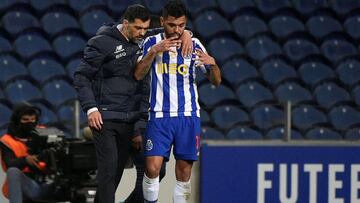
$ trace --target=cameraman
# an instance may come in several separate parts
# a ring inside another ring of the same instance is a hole
[[[52,188],[51,184],[44,183],[39,180],[41,176],[46,170],[46,164],[38,160],[38,156],[30,153],[30,143],[31,139],[39,120],[41,110],[27,103],[21,103],[15,107],[9,125],[7,133],[0,138],[0,147],[2,158],[2,165],[7,177],[2,188],[4,196],[9,199],[10,203],[21,203],[25,200],[34,200],[45,199],[50,192]]]

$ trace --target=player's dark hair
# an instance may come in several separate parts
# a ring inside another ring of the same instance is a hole
[[[146,21],[150,19],[150,14],[147,8],[139,4],[129,5],[125,12],[123,18],[124,19],[128,20],[131,23],[135,21],[135,19],[139,19],[143,21]]]
[[[169,0],[165,6],[164,7],[162,12],[162,16],[165,18],[169,16],[171,16],[177,18],[181,17],[182,16],[187,16],[187,11],[186,7],[183,3],[182,1],[178,0]]]

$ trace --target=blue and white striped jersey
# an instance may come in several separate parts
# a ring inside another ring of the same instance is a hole
[[[170,51],[158,53],[151,66],[149,73],[151,77],[150,92],[149,102],[150,104],[150,119],[168,117],[193,116],[200,117],[200,107],[198,101],[198,96],[197,87],[195,81],[196,75],[194,58],[197,56],[193,53],[191,57],[187,58],[182,57],[180,48],[176,53],[168,52]],[[161,33],[147,38],[144,43],[143,57],[145,56],[152,46],[164,39],[164,33]],[[194,50],[197,48],[205,52],[207,52],[198,39],[193,38],[193,44]],[[206,70],[203,66],[202,70]]]

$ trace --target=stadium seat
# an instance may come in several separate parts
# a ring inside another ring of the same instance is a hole
[[[66,0],[53,0],[49,1],[39,0],[30,0],[30,4],[33,8],[37,10],[37,11],[44,12],[48,9],[52,7],[55,7],[60,5],[64,5],[66,4]]]
[[[225,62],[221,67],[222,77],[223,78],[229,82],[234,87],[238,86],[238,85],[244,81],[249,79],[253,79],[259,77],[259,75],[257,69],[245,59],[243,58],[235,58]]]
[[[272,85],[274,86],[285,80],[295,78],[297,77],[297,74],[294,68],[288,64],[283,60],[278,58],[275,58],[270,60],[263,63],[260,68],[260,72],[263,78],[267,83]]]
[[[48,41],[39,33],[35,32],[30,32],[32,33],[26,33],[19,36],[14,42],[14,46],[17,53],[22,57],[26,59],[28,59],[33,56],[39,53],[52,51],[52,48]]]
[[[9,101],[13,104],[25,101],[33,100],[37,99],[41,99],[43,95],[42,94],[40,90],[34,85],[30,82],[26,80],[15,80],[15,81],[8,83],[4,90],[6,96]]]
[[[82,29],[87,36],[90,37],[95,35],[99,27],[100,27],[105,23],[114,22],[114,21],[109,15],[106,11],[99,9],[95,9],[97,10],[92,10],[85,13],[80,17],[80,24],[82,28]]]
[[[283,39],[294,33],[301,32],[305,31],[305,27],[303,23],[298,19],[292,16],[286,15],[281,15],[274,17],[270,20],[269,25],[270,28],[273,34],[279,39]]]
[[[67,13],[60,10],[56,11],[46,12],[41,19],[42,26],[45,32],[47,32],[50,36],[54,36],[63,31],[67,29],[79,29],[79,26],[77,21],[74,17]]]
[[[337,74],[338,72],[338,77],[342,83],[351,87],[352,86],[360,82],[360,61],[355,59],[350,59],[345,61],[344,61],[339,64],[336,69]]]
[[[35,79],[39,84],[41,84],[47,80],[55,76],[66,76],[66,73],[62,65],[56,61],[50,58],[38,58],[33,60],[29,63],[28,68],[30,72],[31,77]]]
[[[202,109],[200,111],[200,117],[202,126],[203,124],[207,125],[205,124],[210,124],[211,120],[210,121],[210,116],[208,112]]]
[[[340,32],[342,31],[342,27],[339,21],[338,21],[330,16],[319,14],[321,15],[317,15],[310,17],[306,23],[306,25],[309,31],[315,38],[320,39],[321,39],[330,34],[336,32]]]
[[[226,138],[233,140],[239,139],[240,140],[259,140],[263,139],[263,137],[262,133],[257,130],[254,129],[246,126],[240,126],[232,128],[231,128],[226,135]]]
[[[199,14],[200,15],[204,10],[212,8],[216,8],[217,4],[215,0],[195,0],[197,1],[189,0],[183,0],[183,2],[185,5],[189,13],[193,18]]]
[[[319,9],[327,7],[327,0],[292,0],[293,5],[294,7],[301,15],[308,16],[315,11]]]
[[[360,85],[358,85],[354,87],[352,91],[352,94],[354,98],[355,103],[359,106],[360,106]]]
[[[117,16],[122,14],[129,5],[136,4],[142,4],[142,0],[120,0],[122,1],[116,0],[104,0],[105,3],[106,1],[107,8],[108,8],[112,11],[113,15]]]
[[[311,129],[306,133],[305,137],[308,139],[313,140],[341,140],[342,138],[342,136],[337,132],[329,128],[321,127],[316,127]]]
[[[334,127],[338,130],[346,130],[351,127],[356,125],[359,126],[360,124],[360,111],[350,106],[346,105],[340,105],[342,106],[337,106],[331,109],[328,114],[330,121]]]
[[[19,11],[11,10],[6,13],[1,19],[1,24],[3,28],[5,28],[6,31],[12,35],[16,35],[28,28],[39,27],[39,23],[38,21],[30,12],[18,10]]]
[[[77,35],[67,34],[59,36],[53,41],[53,46],[56,52],[61,58],[66,60],[68,58],[72,56],[77,53],[82,53],[86,43],[84,39],[81,37]]]
[[[330,67],[323,63],[315,61],[308,61],[300,65],[300,66],[298,70],[299,76],[301,77],[302,81],[312,88],[316,86],[319,83],[326,80],[335,78],[335,74],[333,70]]]
[[[0,90],[0,100],[4,100],[5,99],[5,95],[1,87]]]
[[[222,16],[217,12],[214,10],[208,10],[210,11],[205,11],[200,13],[196,18],[194,22],[194,25],[197,32],[200,36],[206,40],[210,40],[209,39],[217,34],[231,31],[231,26],[227,19]]]
[[[271,91],[263,85],[255,81],[250,81],[240,85],[237,90],[236,93],[239,100],[243,105],[249,108],[253,107],[257,104],[267,102],[274,101],[274,97]]]
[[[216,126],[221,129],[227,130],[231,128],[233,126],[237,124],[244,124],[249,122],[250,121],[249,116],[246,111],[243,110],[236,106],[232,105],[222,105],[224,106],[219,106],[213,109],[211,113],[211,117]]]
[[[304,102],[311,102],[313,99],[310,91],[296,82],[285,82],[287,83],[280,84],[276,89],[274,93],[280,103],[286,103],[287,101],[291,101],[291,103],[296,105],[296,104]]]
[[[285,130],[283,126],[276,126],[275,128],[269,129],[265,136],[268,139],[284,139]],[[303,139],[301,133],[296,130],[292,129],[291,132],[290,139],[293,140],[299,140]]]
[[[195,79],[197,84],[200,85],[203,83],[207,83],[209,81],[206,75],[206,74],[203,73],[200,68],[197,68],[196,71],[196,77]]]
[[[273,14],[278,11],[282,9],[287,9],[291,7],[290,2],[291,1],[285,0],[253,0],[256,2],[257,6],[257,7],[260,11],[266,15],[270,15]]]
[[[231,17],[237,14],[239,10],[243,9],[245,10],[248,8],[252,8],[256,6],[252,0],[241,0],[243,1],[235,0],[220,0],[222,1],[218,1],[218,5],[223,12],[224,13]]]
[[[56,79],[48,82],[43,85],[42,90],[45,99],[51,103],[54,107],[57,107],[65,102],[76,99],[77,98],[75,89],[66,80]]]
[[[80,13],[91,7],[98,6],[105,6],[104,2],[101,0],[68,0],[68,3],[69,5],[75,12]]]
[[[334,64],[338,62],[342,59],[348,56],[355,56],[359,53],[355,46],[346,40],[344,39],[338,38],[340,39],[332,39],[324,41],[321,46],[321,51],[326,58],[330,61],[334,63]]]
[[[4,86],[7,82],[12,80],[21,76],[26,76],[28,75],[28,71],[26,67],[19,61],[17,59],[10,55],[0,55],[0,68],[1,72],[0,77],[0,83],[3,83]]]
[[[201,85],[199,88],[199,98],[202,103],[207,107],[212,107],[217,104],[222,102],[231,101],[236,99],[234,92],[229,88],[223,85],[216,87],[214,85],[207,83],[208,84]]]
[[[351,128],[346,131],[345,135],[345,139],[350,140],[359,140],[360,138],[360,128],[358,127],[354,128]]]
[[[349,102],[351,99],[349,93],[344,89],[340,87],[336,84],[332,82],[326,82],[328,83],[321,84],[316,87],[314,91],[314,93],[316,100],[322,107],[326,108],[330,108],[334,105],[343,102]]]
[[[274,127],[278,125],[284,125],[285,120],[285,116],[283,110],[277,107],[270,105],[262,105],[258,106],[255,106],[253,110],[251,111],[251,115],[254,125],[259,128],[265,130],[263,129],[268,129]]]
[[[44,104],[40,102],[31,102],[31,104],[41,109],[41,114],[39,122],[40,124],[44,124],[48,125],[55,124],[58,122],[58,118],[54,111],[50,108]]]
[[[160,15],[164,6],[167,2],[167,0],[148,1],[145,0],[144,3],[145,7],[149,9],[150,13]]]
[[[7,52],[9,52],[13,50],[12,44],[10,43],[8,39],[2,36],[0,36],[0,53]]]
[[[356,40],[360,40],[360,15],[355,15],[357,16],[352,16],[346,19],[343,25],[345,30],[349,36]]]
[[[340,0],[342,1],[336,0],[330,0],[330,5],[335,12],[339,15],[342,16],[347,14],[353,10],[356,9],[360,8],[360,2],[357,0]]]
[[[243,14],[241,15],[236,17],[232,22],[233,29],[235,32],[241,39],[246,40],[259,33],[265,32],[268,31],[267,25],[266,24],[261,18],[254,14]]]
[[[327,123],[328,123],[327,117],[326,114],[314,106],[310,105],[299,105],[292,110],[292,122],[293,126],[303,131],[305,131],[317,125],[321,125]]]
[[[80,59],[79,58],[75,58],[75,59],[70,60],[67,64],[65,68],[68,76],[70,78],[73,80],[74,77],[74,73],[80,63]]]
[[[74,104],[70,102],[69,104],[64,104],[59,107],[57,111],[57,116],[58,114],[59,121],[65,124],[73,124],[74,122],[75,116],[74,118],[75,112]],[[84,123],[87,121],[87,117],[85,113],[80,109],[80,123]]]
[[[9,121],[12,113],[12,111],[9,106],[6,105],[2,103],[0,103],[0,126],[1,128],[5,126]]]
[[[257,61],[261,61],[271,56],[283,54],[281,48],[278,43],[274,41],[269,37],[265,35],[261,35],[250,39],[246,44],[246,49],[249,55],[253,60]]]
[[[284,51],[288,58],[292,61],[296,62],[300,62],[307,57],[318,54],[320,53],[319,49],[316,44],[304,38],[295,38],[288,40],[284,45]]]
[[[227,59],[236,55],[240,55],[244,54],[245,51],[242,45],[235,40],[230,38],[220,37],[222,38],[215,38],[208,43],[208,52],[221,64]]]
[[[213,128],[209,127],[202,127],[201,131],[201,135],[202,139],[218,140],[222,140],[226,138],[225,137],[223,133]]]
[[[0,3],[0,12],[3,12],[14,7],[18,7],[16,6],[27,4],[28,0],[16,0],[18,1],[10,0],[1,0]]]

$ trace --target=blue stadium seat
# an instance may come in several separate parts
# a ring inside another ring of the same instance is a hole
[[[233,29],[238,36],[242,39],[244,40],[248,39],[257,34],[260,33],[268,31],[268,29],[266,23],[259,17],[254,14],[253,15],[249,14],[243,14],[241,15],[236,17],[232,22]]]
[[[185,4],[188,11],[192,17],[194,17],[199,14],[200,15],[202,11],[206,10],[207,9],[214,8],[218,5],[217,4],[215,0],[195,0],[197,1],[189,0],[183,0],[184,5]]]
[[[7,10],[12,7],[15,7],[19,5],[24,4],[26,5],[28,1],[29,0],[16,0],[18,1],[10,0],[1,0],[0,3],[0,12],[3,12]]]
[[[224,65],[221,66],[222,76],[224,79],[231,83],[231,84],[234,88],[244,81],[248,79],[253,79],[259,77],[259,75],[257,69],[245,59],[243,58],[235,58],[225,62]]]
[[[12,113],[12,111],[9,106],[6,105],[2,103],[0,103],[0,126],[1,128],[5,126],[9,121]]]
[[[292,111],[292,120],[293,126],[303,131],[307,130],[317,125],[321,125],[324,124],[328,122],[326,114],[314,106],[310,105],[302,105],[295,107]]]
[[[265,136],[268,139],[284,139],[284,136],[285,130],[283,126],[277,126],[269,130],[268,131]],[[299,140],[303,139],[301,133],[296,130],[292,129],[291,131],[291,135],[290,135],[292,140]]]
[[[257,61],[261,61],[271,56],[283,54],[281,48],[278,43],[274,41],[269,37],[265,35],[261,35],[250,39],[246,44],[246,49],[249,55],[253,60]]]
[[[296,78],[297,76],[295,69],[284,61],[284,60],[276,58],[270,60],[263,63],[260,68],[260,71],[264,80],[268,83],[275,86],[276,85],[285,80],[293,78]]]
[[[144,3],[145,6],[149,9],[150,13],[155,14],[156,14],[160,15],[164,6],[167,2],[167,0],[148,1],[145,0]]]
[[[77,35],[67,34],[59,36],[53,41],[53,46],[56,52],[61,58],[66,60],[68,58],[72,56],[77,53],[81,53],[84,48],[86,43],[84,39],[81,37]]]
[[[39,0],[30,0],[30,5],[36,10],[42,12],[44,12],[48,9],[52,7],[55,7],[59,5],[64,5],[66,4],[66,0],[53,0],[49,1]]]
[[[336,0],[331,0],[330,3],[330,5],[337,14],[341,16],[344,15],[345,15],[352,11],[352,10],[360,8],[360,2],[357,0],[340,0],[342,1]]]
[[[284,51],[288,58],[292,61],[296,62],[300,62],[307,57],[318,54],[320,53],[319,49],[315,43],[314,43],[309,40],[302,38],[295,38],[287,41],[284,45]]]
[[[225,137],[223,133],[213,128],[209,127],[202,127],[201,131],[201,135],[202,139],[219,140],[225,139]]]
[[[289,0],[254,0],[256,3],[259,10],[266,15],[270,15],[275,13],[275,12],[280,10],[283,9],[287,9],[291,7],[290,2]]]
[[[98,6],[105,6],[104,2],[101,0],[68,0],[68,3],[69,5],[75,12],[80,13],[91,7]]]
[[[74,73],[80,63],[80,59],[79,58],[75,58],[75,59],[70,60],[67,64],[65,68],[67,73],[68,77],[72,79],[74,78]]]
[[[346,131],[345,135],[345,139],[350,140],[359,140],[360,138],[360,128],[358,127],[356,128],[351,128]]]
[[[77,98],[75,89],[74,89],[72,85],[67,82],[66,80],[56,79],[48,82],[43,85],[42,90],[45,99],[51,103],[54,107],[57,107],[65,102],[73,100]]]
[[[41,19],[42,26],[45,32],[46,32],[51,36],[57,35],[59,33],[67,29],[79,29],[79,26],[77,20],[71,15],[67,13],[60,10],[56,11],[46,12]]]
[[[41,109],[41,114],[39,122],[40,124],[44,124],[48,125],[55,124],[58,122],[58,118],[54,111],[53,112],[52,108],[51,108],[40,102],[31,102],[31,104]]]
[[[19,102],[33,100],[42,98],[42,94],[40,90],[34,85],[28,81],[26,80],[15,80],[15,81],[8,83],[4,90],[7,98],[12,104],[19,103]]]
[[[274,97],[271,91],[263,85],[255,81],[250,81],[248,82],[240,85],[237,90],[236,93],[239,100],[244,106],[248,107],[252,107],[256,105],[257,104],[265,102],[274,101]]]
[[[0,55],[0,68],[1,72],[0,77],[0,83],[3,83],[4,85],[9,81],[20,76],[24,76],[28,75],[28,71],[26,67],[19,61],[17,59],[10,55]]]
[[[360,124],[360,111],[350,106],[346,105],[342,105],[334,107],[330,110],[328,114],[330,121],[334,127],[338,130],[346,130],[351,127],[356,125],[359,126]]]
[[[307,62],[306,62],[301,65],[300,66],[298,70],[299,75],[304,82],[309,86],[312,88],[320,82],[331,79],[335,79],[335,74],[333,70],[330,67],[323,63],[315,61],[309,61]]]
[[[326,108],[330,108],[334,105],[343,102],[349,102],[351,99],[349,93],[344,89],[340,87],[336,84],[332,82],[326,82],[328,83],[321,84],[316,87],[314,91],[314,93],[316,100],[322,107]]]
[[[209,83],[202,85],[199,88],[199,98],[202,103],[207,107],[211,107],[219,103],[234,100],[236,99],[234,92],[229,88],[223,85],[216,87],[213,85]]]
[[[241,0],[243,1],[235,0],[220,0],[222,1],[218,1],[218,5],[223,12],[224,13],[225,13],[229,16],[233,16],[237,14],[239,10],[243,9],[245,10],[248,8],[252,8],[256,6],[252,0]]]
[[[225,105],[221,106],[215,107],[211,113],[211,117],[213,121],[218,128],[227,130],[228,129],[237,124],[242,124],[249,123],[250,119],[249,116],[246,111],[243,110],[236,106],[232,105]]]
[[[321,39],[327,35],[328,35],[335,32],[340,32],[342,31],[342,27],[339,21],[338,21],[330,16],[319,14],[321,15],[318,15],[310,17],[306,23],[306,25],[309,31],[315,38],[320,39]]]
[[[269,25],[270,28],[273,34],[279,39],[283,39],[294,33],[301,32],[305,31],[305,27],[303,23],[298,19],[292,16],[286,15],[281,15],[274,17],[270,20]]]
[[[350,59],[340,63],[337,67],[336,70],[338,74],[338,78],[346,85],[350,86],[350,87],[360,82],[360,61],[355,59]]]
[[[354,87],[352,91],[352,94],[354,98],[355,103],[359,106],[360,106],[360,85],[358,85]]]
[[[26,33],[19,36],[14,42],[14,46],[16,50],[17,53],[22,57],[26,59],[28,59],[33,56],[39,53],[52,51],[52,48],[48,41],[39,33],[35,32],[36,33]]]
[[[112,11],[113,15],[121,15],[129,5],[136,4],[142,4],[142,0],[120,0],[122,1],[116,0],[104,0],[105,4],[106,2],[107,8],[108,8]]]
[[[344,39],[338,38],[340,39],[332,39],[324,41],[321,46],[321,51],[326,58],[330,61],[334,63],[338,62],[342,59],[348,56],[355,56],[359,53],[355,46],[351,43]]]
[[[324,8],[327,6],[327,0],[292,0],[293,5],[294,7],[301,15],[308,16],[313,12],[319,9]]]
[[[285,117],[283,110],[277,107],[270,105],[261,105],[259,106],[255,106],[253,110],[251,111],[251,115],[253,122],[255,126],[261,129],[267,129],[280,125],[284,125]]]
[[[296,104],[306,102],[311,102],[313,99],[310,91],[296,82],[285,82],[287,83],[280,84],[276,89],[274,93],[280,103],[284,103],[290,100],[292,104]]]
[[[40,84],[55,76],[66,76],[66,73],[62,65],[56,61],[50,58],[38,58],[33,60],[29,63],[28,68],[30,72],[31,77],[33,78]]]
[[[0,87],[0,100],[4,100],[5,99],[5,95],[2,89]]]
[[[227,138],[231,140],[239,139],[240,140],[259,140],[263,139],[263,137],[262,133],[257,130],[254,129],[246,126],[240,126],[232,128],[231,128],[226,135]]]
[[[208,112],[202,109],[200,111],[200,117],[202,125],[205,124],[205,125],[210,123],[211,121],[210,116]]]
[[[38,27],[39,23],[37,19],[29,12],[23,11],[15,11],[13,10],[8,12],[3,16],[2,17],[1,21],[2,27],[4,27],[6,31],[12,35],[16,35],[28,28]]]
[[[60,122],[64,123],[65,124],[73,124],[75,118],[74,117],[75,113],[75,109],[73,103],[68,103],[70,104],[64,104],[59,107],[58,106],[57,114]],[[87,117],[85,113],[80,109],[80,123],[84,123],[87,122]]]
[[[343,25],[345,30],[346,31],[348,35],[350,35],[353,39],[358,40],[360,39],[360,15],[355,15],[357,16],[352,16],[346,19]]]
[[[97,10],[92,10],[85,13],[80,17],[80,22],[82,29],[87,36],[90,37],[95,35],[97,30],[101,26],[105,23],[113,22],[114,21],[109,15],[106,11],[99,9],[95,9]]]
[[[205,76],[207,75],[203,73],[200,68],[197,68],[196,71],[196,77],[195,79],[197,84],[206,83],[209,81],[207,76]]]
[[[240,55],[244,54],[245,51],[242,45],[235,40],[230,38],[220,37],[222,38],[216,38],[212,40],[208,43],[208,52],[221,64],[227,59],[236,55]]]
[[[231,31],[231,26],[227,19],[222,16],[217,12],[214,10],[208,10],[210,11],[205,11],[199,14],[196,18],[194,22],[194,25],[198,34],[206,40],[207,40],[216,35],[217,34],[225,32]]]
[[[305,137],[308,139],[315,140],[341,140],[342,138],[342,136],[337,132],[331,129],[323,127],[316,127],[311,129],[306,133]]]
[[[0,53],[5,52],[9,52],[13,50],[12,44],[10,43],[8,39],[2,36],[0,36]]]

